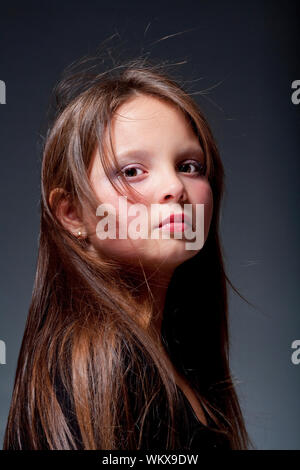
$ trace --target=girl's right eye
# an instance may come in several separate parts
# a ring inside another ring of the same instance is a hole
[[[140,176],[140,174],[135,174],[136,172],[136,170],[140,170],[142,172],[144,171],[140,168],[136,167],[129,167],[127,168],[126,168],[121,171],[125,177],[130,178],[137,177],[135,176]],[[126,173],[127,171],[127,175]]]

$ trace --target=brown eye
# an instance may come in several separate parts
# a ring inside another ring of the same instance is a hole
[[[122,170],[123,175],[128,178],[132,178],[138,176],[140,175],[136,173],[139,169],[142,173],[142,170],[140,168],[136,167],[130,167]]]
[[[203,174],[205,170],[205,166],[200,162],[196,161],[189,161],[182,163],[179,165],[179,169],[184,172],[187,173],[192,173]],[[191,169],[192,165],[195,169],[194,171],[192,170]]]

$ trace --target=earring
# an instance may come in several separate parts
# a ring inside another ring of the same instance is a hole
[[[84,238],[84,236],[81,230],[78,230],[77,234],[77,238],[79,239]]]

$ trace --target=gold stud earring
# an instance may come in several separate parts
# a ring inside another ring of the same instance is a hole
[[[77,233],[77,235],[76,235],[78,239],[83,239],[84,237],[84,235],[82,231],[80,230],[78,230]]]

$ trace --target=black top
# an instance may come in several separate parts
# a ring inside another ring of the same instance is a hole
[[[184,448],[186,450],[231,449],[229,438],[224,434],[222,434],[217,430],[213,421],[206,411],[204,410],[207,422],[207,426],[199,420],[194,411],[192,406],[186,396],[178,386],[176,386],[182,398],[183,408],[183,412],[186,412],[188,416],[188,420],[189,424],[188,429],[180,428],[180,433],[182,437],[184,443],[185,441]]]
[[[204,410],[207,422],[207,426],[200,421],[196,415],[191,404],[182,390],[177,386],[182,405],[178,411],[178,416],[175,417],[176,427],[176,431],[180,444],[180,450],[202,450],[229,449],[231,448],[229,440],[225,434],[218,432],[214,423],[208,413]],[[165,416],[166,407],[162,399],[158,406],[154,414],[150,413],[144,428],[143,437],[145,434],[145,438],[141,445],[141,450],[166,450],[165,444],[168,427],[165,424],[164,416]],[[77,421],[71,411],[69,399],[64,392],[62,396],[62,389],[59,387],[57,391],[60,404],[72,430],[72,433],[77,443],[78,449],[83,449],[80,431]]]

